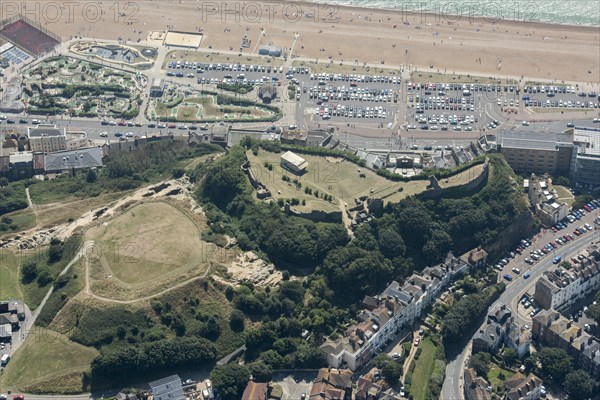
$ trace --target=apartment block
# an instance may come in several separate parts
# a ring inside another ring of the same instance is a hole
[[[564,311],[573,305],[579,300],[587,296],[600,289],[600,251],[598,245],[593,245],[588,247],[577,257],[571,258],[572,266],[569,270],[561,267],[544,272],[543,276],[536,282],[534,298],[544,309],[552,309],[560,311]]]

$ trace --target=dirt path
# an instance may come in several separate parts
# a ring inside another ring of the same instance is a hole
[[[406,375],[408,372],[410,364],[414,358],[416,351],[418,348],[418,346],[411,345],[411,349],[408,356],[406,357],[405,362],[403,366],[403,374],[401,380],[404,383]]]
[[[38,216],[36,208],[32,202],[29,191],[29,187],[25,188],[26,197],[28,202],[28,206],[33,212],[35,216],[35,226],[33,229],[37,228],[38,226]]]
[[[351,229],[351,221],[347,214],[346,209],[347,208],[343,200],[339,199],[340,210],[342,214],[342,221],[346,228],[348,232],[348,234],[351,239],[354,238],[354,234],[352,230]]]

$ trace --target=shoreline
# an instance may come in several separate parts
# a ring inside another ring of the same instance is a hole
[[[163,0],[141,1],[132,21],[122,17],[117,18],[106,3],[100,23],[90,23],[78,14],[71,23],[44,23],[43,27],[57,34],[65,41],[77,36],[99,39],[118,40],[134,44],[140,42],[161,46],[162,42],[146,42],[149,32],[171,30],[202,33],[203,37],[199,51],[257,52],[260,46],[270,45],[282,48],[290,59],[314,60],[319,63],[354,63],[360,65],[400,66],[412,70],[417,68],[424,73],[430,72],[451,74],[457,71],[472,71],[472,75],[524,77],[529,80],[576,82],[590,84],[597,83],[600,72],[600,28],[504,20],[492,23],[483,18],[459,18],[452,21],[435,14],[408,13],[397,10],[367,8],[347,5],[336,7],[334,16],[329,6],[304,0],[297,1],[285,0],[274,3],[258,3],[247,0],[238,1],[224,0],[218,4],[188,0],[176,3]],[[247,38],[249,46],[241,50],[242,38]]]
[[[577,24],[563,23],[552,21],[537,21],[533,20],[527,21],[523,21],[512,18],[496,17],[490,15],[476,14],[467,15],[462,13],[458,14],[448,13],[444,12],[443,15],[449,20],[466,21],[492,23],[536,24],[541,26],[548,27],[588,28],[593,29],[600,30],[600,24],[596,25],[592,24]],[[421,11],[402,10],[401,8],[383,6],[379,7],[368,5],[362,5],[343,3],[339,3],[340,0],[332,0],[332,4],[338,7],[347,9],[366,10],[392,12],[398,14],[405,14],[414,17],[421,15],[433,18],[442,11],[423,8]],[[323,4],[323,2],[318,0],[278,0],[282,3],[289,3],[313,5]]]

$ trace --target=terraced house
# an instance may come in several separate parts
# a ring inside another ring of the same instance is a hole
[[[342,338],[334,341],[328,340],[321,346],[321,350],[326,353],[329,366],[335,368],[345,367],[354,370],[368,362],[404,329],[411,326],[415,320],[421,316],[423,310],[437,298],[448,284],[468,269],[469,264],[457,258],[451,258],[445,263],[424,269],[421,274],[414,274],[407,279],[402,286],[394,280],[381,294],[374,297],[366,295],[363,301],[364,308],[358,315],[359,323],[351,326],[345,331]]]
[[[589,373],[594,379],[600,379],[600,342],[555,310],[543,310],[533,318],[532,332],[534,339],[544,346],[557,347],[565,349],[573,358],[574,363]]]
[[[559,267],[552,271],[546,271],[542,277],[536,283],[534,297],[537,302],[545,309],[554,309],[560,311],[567,309],[581,299],[600,289],[600,250],[596,244],[588,247],[579,257],[572,259],[574,265],[569,269]]]

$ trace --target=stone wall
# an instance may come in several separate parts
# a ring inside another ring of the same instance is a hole
[[[462,192],[467,193],[481,188],[487,182],[489,171],[489,160],[486,158],[481,174],[472,180],[462,185],[453,186],[448,188],[441,188],[437,179],[434,175],[430,177],[430,184],[425,192],[421,193],[420,197],[425,200],[434,199],[453,193],[460,193]],[[452,179],[450,177],[446,179]]]
[[[312,210],[309,212],[303,212],[292,209],[288,203],[284,207],[284,211],[288,214],[318,222],[342,222],[342,211],[337,211],[327,212],[320,210]]]

